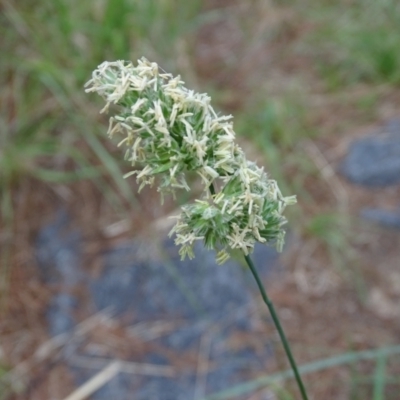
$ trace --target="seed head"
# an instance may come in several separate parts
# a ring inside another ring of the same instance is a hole
[[[112,108],[117,109],[110,119],[108,135],[122,137],[118,145],[126,148],[125,158],[130,162],[133,170],[124,176],[136,175],[140,190],[146,185],[157,183],[162,196],[167,192],[174,194],[179,189],[190,190],[185,174],[192,170],[200,176],[204,189],[202,198],[184,207],[169,235],[176,234],[175,243],[180,246],[181,257],[194,257],[193,246],[196,241],[204,241],[206,248],[218,250],[217,260],[220,264],[229,258],[229,249],[241,249],[246,255],[252,252],[255,242],[274,242],[280,250],[283,244],[284,232],[282,227],[287,221],[282,214],[286,206],[296,202],[295,196],[283,198],[276,182],[268,178],[266,173],[254,163],[247,160],[242,150],[235,142],[235,133],[233,129],[232,116],[219,116],[210,105],[210,96],[187,89],[179,76],[175,77],[167,73],[161,73],[158,65],[142,58],[136,66],[127,61],[104,62],[93,72],[92,77],[86,84],[86,92],[96,92],[107,101],[101,112],[107,112]],[[210,195],[209,189],[215,184],[221,189],[218,193]]]

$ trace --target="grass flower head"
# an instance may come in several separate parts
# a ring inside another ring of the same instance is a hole
[[[103,97],[106,103],[101,112],[108,112],[111,107],[117,109],[110,119],[108,133],[110,137],[120,136],[119,146],[126,147],[125,157],[134,169],[125,176],[136,175],[140,190],[146,185],[152,185],[156,182],[162,195],[166,192],[174,192],[179,189],[190,190],[185,174],[189,171],[197,172],[203,184],[204,191],[201,199],[184,206],[170,234],[176,234],[175,243],[181,246],[180,253],[182,257],[194,257],[193,246],[196,241],[204,241],[207,248],[217,250],[217,262],[224,262],[229,256],[229,249],[240,249],[247,255],[252,252],[255,242],[267,243],[274,242],[280,250],[283,244],[285,218],[282,213],[287,205],[295,203],[295,196],[283,197],[276,182],[268,178],[264,170],[246,159],[243,151],[235,142],[235,133],[233,129],[232,116],[219,116],[210,105],[210,97],[187,89],[180,78],[161,71],[157,64],[142,58],[136,66],[127,61],[105,62],[98,67],[86,85],[86,92],[96,92]],[[214,194],[214,184],[221,190]]]

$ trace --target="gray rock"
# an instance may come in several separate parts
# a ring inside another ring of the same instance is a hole
[[[210,319],[216,320],[222,318],[250,301],[250,289],[246,282],[251,276],[233,260],[221,266],[215,265],[215,255],[211,252],[207,251],[201,246],[196,247],[196,259],[180,261],[176,248],[170,240],[164,244],[169,257],[159,261],[137,262],[139,251],[143,251],[143,247],[133,244],[115,249],[104,255],[104,267],[103,274],[97,279],[91,282],[90,287],[96,307],[98,310],[111,306],[117,314],[131,313],[139,320],[153,319],[165,316],[195,319],[205,315]],[[262,249],[257,249],[257,259],[265,271],[270,263],[270,268],[277,263],[276,252],[264,247],[266,251],[262,257]]]
[[[76,324],[73,314],[78,304],[77,299],[73,296],[69,294],[65,293],[59,293],[54,296],[46,313],[47,320],[49,324],[49,331],[51,336],[54,336],[71,331]]]
[[[365,219],[378,224],[385,227],[396,229],[400,230],[400,210],[397,212],[393,212],[378,208],[366,208],[361,211],[361,216]]]
[[[400,183],[400,120],[392,120],[379,132],[369,137],[357,140],[351,144],[349,151],[341,165],[340,170],[343,175],[352,182],[369,187],[383,187]]]
[[[80,244],[81,238],[79,232],[69,229],[69,218],[66,212],[60,212],[54,222],[44,227],[38,235],[36,243],[38,265],[44,280],[59,289],[51,301],[46,315],[49,323],[49,333],[55,335],[69,331],[77,324],[73,317],[76,307],[83,307],[72,294],[74,288],[84,283],[95,310],[111,309],[114,318],[119,318],[127,324],[164,319],[177,319],[181,322],[175,331],[153,340],[156,349],[163,348],[167,350],[164,354],[168,354],[177,359],[186,354],[190,360],[198,352],[201,341],[206,333],[212,332],[209,358],[214,366],[205,377],[204,393],[211,393],[240,382],[245,374],[257,372],[271,353],[266,344],[265,353],[245,347],[232,349],[227,345],[231,336],[239,332],[253,334],[251,324],[251,313],[254,307],[254,296],[251,292],[257,288],[250,273],[234,259],[221,266],[215,264],[215,254],[205,250],[202,244],[196,247],[196,259],[181,261],[176,247],[170,239],[163,244],[162,257],[143,257],[147,250],[143,243],[134,242],[109,250],[102,255],[104,268],[97,278],[89,278],[82,269]],[[193,397],[196,384],[196,361],[193,366],[176,378],[153,377],[142,377],[120,373],[91,397],[95,400],[111,399],[164,400],[185,400]],[[72,362],[75,356],[96,357],[85,350],[84,338],[80,338],[78,343],[71,342],[64,348],[64,362],[70,366],[79,386],[98,372],[78,367]],[[263,276],[278,266],[278,256],[274,249],[258,245],[252,258]],[[141,360],[131,360],[169,366],[170,360],[156,352],[149,351]]]
[[[140,387],[130,399],[147,400],[185,400],[193,398],[193,390],[195,383],[195,375],[191,374],[183,374],[176,379],[157,377],[144,379]]]
[[[80,246],[81,240],[81,236],[78,231],[69,229],[69,217],[64,209],[58,212],[54,221],[41,229],[36,240],[36,258],[42,279],[46,283],[51,286],[57,287],[58,291],[52,300],[46,314],[49,327],[49,331],[52,336],[70,331],[76,324],[73,315],[79,301],[70,292],[83,280],[83,273],[81,269],[81,251]]]
[[[395,134],[395,135],[400,133],[400,118],[395,118],[390,120],[389,120],[384,127],[384,131],[390,134]]]

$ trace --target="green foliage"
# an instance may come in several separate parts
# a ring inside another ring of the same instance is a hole
[[[134,199],[134,195],[121,176],[119,162],[113,160],[97,137],[102,123],[81,93],[83,84],[94,67],[107,58],[133,59],[144,53],[166,58],[165,63],[172,63],[177,41],[190,40],[190,24],[198,10],[199,2],[169,1],[108,0],[96,2],[58,0],[39,4],[33,2],[5,3],[0,19],[3,28],[2,51],[8,57],[2,57],[0,69],[3,91],[1,101],[4,105],[0,113],[3,130],[0,140],[0,153],[1,189],[8,189],[26,176],[32,176],[38,179],[48,181],[94,178],[105,173],[111,175],[124,196],[130,200]],[[105,168],[95,167],[87,161],[88,148],[94,152]],[[180,9],[179,15],[174,9]]]
[[[293,149],[301,138],[309,137],[313,135],[313,131],[307,126],[306,119],[307,104],[304,103],[301,97],[301,93],[297,92],[283,94],[272,98],[262,99],[256,95],[251,99],[249,104],[238,119],[239,126],[238,130],[244,133],[260,145],[263,150],[268,151],[269,148],[273,147],[275,151],[285,152]]]
[[[313,51],[316,57],[318,69],[330,88],[338,90],[349,84],[358,82],[377,83],[400,84],[400,54],[398,50],[400,46],[400,3],[396,0],[384,0],[380,1],[366,0],[355,0],[348,2],[348,1],[314,4],[314,20],[319,27],[310,34],[309,40],[315,47]]]

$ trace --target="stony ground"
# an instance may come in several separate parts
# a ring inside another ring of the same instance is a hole
[[[72,390],[108,368],[115,358],[121,361],[117,371],[107,377],[100,376],[100,388],[91,399],[128,399],[133,392],[137,399],[198,399],[266,373],[284,369],[287,364],[272,323],[261,302],[253,281],[239,258],[223,266],[215,266],[213,255],[198,247],[196,260],[181,263],[171,239],[166,241],[169,221],[165,218],[157,219],[133,240],[128,239],[123,226],[110,225],[101,245],[91,251],[92,243],[80,220],[61,205],[39,229],[34,238],[35,266],[19,272],[15,278],[15,286],[25,289],[11,295],[16,299],[15,313],[28,312],[22,321],[9,317],[35,330],[35,335],[23,330],[3,334],[5,350],[13,346],[11,355],[17,359],[35,347],[36,351],[10,371],[12,386],[23,388],[20,398],[62,398]],[[343,353],[348,350],[361,350],[397,344],[400,311],[399,234],[399,209],[395,207],[398,198],[400,123],[394,119],[389,124],[356,139],[349,147],[347,154],[335,168],[339,173],[335,178],[348,195],[354,196],[349,205],[357,222],[342,225],[351,230],[354,254],[349,255],[350,264],[326,267],[326,255],[316,244],[289,233],[286,249],[280,256],[269,247],[259,246],[253,256],[285,325],[297,358],[303,363]],[[351,394],[348,367],[328,369],[305,378],[313,398],[347,399]],[[266,388],[257,394],[236,396],[241,399],[258,399],[275,398]],[[373,374],[374,364],[364,363],[357,368],[359,374]],[[398,385],[387,386],[387,398],[396,400]],[[398,372],[399,364],[391,361],[391,374]],[[369,385],[358,385],[358,394],[362,390],[369,394]],[[4,326],[10,326],[11,321],[5,320]],[[56,384],[62,379],[65,385]]]

